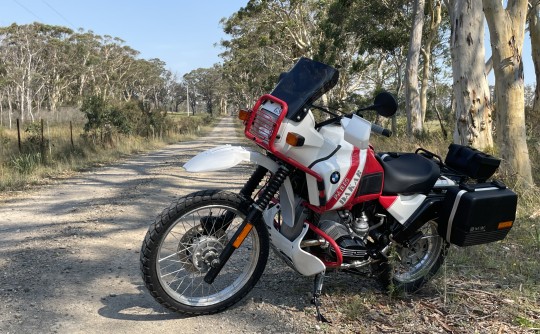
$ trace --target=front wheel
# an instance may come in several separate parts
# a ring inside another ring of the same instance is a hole
[[[220,254],[247,214],[244,199],[238,195],[230,192],[215,190],[207,190],[194,193],[180,199],[162,213],[150,227],[143,242],[140,259],[142,275],[147,288],[156,300],[169,309],[182,314],[193,315],[209,314],[219,312],[231,306],[247,294],[258,281],[264,270],[269,252],[269,240],[267,231],[262,224],[256,224],[242,244],[233,254],[212,284],[208,284],[203,280],[213,261],[217,260]]]
[[[406,247],[396,247],[388,262],[378,263],[374,269],[379,280],[385,287],[399,291],[410,292],[414,292],[418,290],[434,276],[444,262],[448,245],[438,234],[437,229],[437,223],[434,221],[429,221],[421,228],[422,235],[413,243]]]

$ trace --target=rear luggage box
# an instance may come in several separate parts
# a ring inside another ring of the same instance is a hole
[[[439,234],[450,243],[461,247],[494,242],[504,239],[510,230],[514,222],[517,205],[517,195],[498,181],[493,183],[470,184],[449,188],[442,206],[439,225]]]

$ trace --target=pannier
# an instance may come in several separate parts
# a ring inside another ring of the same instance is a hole
[[[444,163],[449,167],[468,176],[469,177],[477,180],[480,182],[484,182],[494,174],[500,164],[500,160],[488,154],[482,152],[470,147],[456,144],[451,144]]]
[[[468,246],[488,243],[504,239],[514,224],[517,203],[517,195],[500,182],[495,181],[490,183],[472,184],[463,184],[458,187],[452,187],[448,189],[442,207],[438,226],[440,235],[450,243],[459,246]]]

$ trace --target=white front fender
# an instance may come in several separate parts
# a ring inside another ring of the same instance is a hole
[[[198,154],[184,164],[183,168],[189,172],[207,172],[228,169],[237,165],[242,162],[251,162],[264,167],[271,172],[275,173],[279,167],[278,164],[266,156],[260,153],[248,150],[242,147],[238,146],[225,145],[213,148]]]

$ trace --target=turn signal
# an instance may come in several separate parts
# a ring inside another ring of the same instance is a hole
[[[293,132],[289,132],[286,137],[286,143],[292,146],[299,147],[304,145],[305,139],[304,137],[298,134]]]
[[[498,229],[502,229],[511,228],[513,226],[513,222],[511,221],[507,221],[505,222],[500,222],[498,225]]]
[[[248,110],[241,109],[238,113],[238,118],[243,121],[245,122],[249,120],[251,112],[252,111]]]

